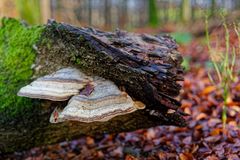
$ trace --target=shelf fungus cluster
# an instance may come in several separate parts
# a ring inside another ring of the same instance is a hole
[[[30,84],[20,89],[17,95],[32,98],[45,99],[55,101],[65,101],[70,99],[67,105],[64,109],[56,108],[53,112],[50,118],[50,123],[56,123],[65,121],[70,120],[83,122],[106,121],[116,116],[127,114],[135,111],[138,109],[142,109],[146,107],[142,102],[138,101],[134,101],[126,92],[120,90],[114,83],[110,81],[96,76],[92,77],[88,76],[76,69],[72,68],[64,68],[50,75],[45,76],[37,79]]]

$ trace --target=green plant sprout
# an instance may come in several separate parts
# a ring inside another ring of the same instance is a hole
[[[236,63],[236,57],[237,51],[235,47],[230,47],[230,38],[229,29],[225,21],[223,21],[223,25],[225,32],[225,44],[226,48],[225,51],[216,50],[218,49],[218,43],[213,48],[210,43],[209,33],[208,28],[208,20],[207,17],[205,21],[206,25],[206,39],[209,52],[210,56],[211,63],[213,64],[213,68],[216,74],[216,79],[214,79],[212,75],[208,71],[208,76],[210,81],[219,89],[223,91],[223,95],[222,96],[223,100],[222,111],[222,121],[224,130],[226,128],[227,116],[227,101],[230,96],[230,91],[231,83],[235,81],[236,77],[236,75],[234,71],[235,61]],[[239,41],[239,48],[240,46],[240,39],[239,30],[236,24],[234,22],[233,26]]]

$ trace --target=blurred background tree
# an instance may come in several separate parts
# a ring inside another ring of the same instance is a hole
[[[204,20],[206,12],[210,13],[212,18],[214,17],[216,10],[221,8],[227,12],[232,14],[236,13],[239,14],[240,3],[239,0],[230,0],[226,1],[222,0],[206,0],[202,1],[192,0],[67,0],[69,1],[63,0],[0,0],[0,17],[6,16],[24,18],[29,24],[46,23],[48,18],[53,18],[59,21],[63,21],[69,23],[82,26],[91,25],[95,27],[106,29],[112,29],[116,28],[127,29],[149,27],[161,27],[168,23],[175,24],[186,24],[185,22],[191,24],[200,20]]]
[[[154,27],[158,26],[159,22],[158,15],[158,11],[156,3],[156,0],[149,0],[149,25],[153,27]]]
[[[189,0],[182,0],[181,5],[181,20],[184,22],[188,22],[190,20],[191,16],[191,1]]]
[[[33,24],[37,24],[41,23],[41,18],[40,5],[40,1],[38,0],[17,0],[15,1],[16,5],[16,8],[18,12],[20,17],[28,22],[28,23]]]

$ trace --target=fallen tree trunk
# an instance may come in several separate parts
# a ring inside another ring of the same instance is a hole
[[[134,34],[121,31],[111,32],[104,32],[90,28],[78,28],[67,24],[50,21],[44,28],[41,36],[35,48],[38,52],[34,66],[34,77],[36,78],[54,72],[59,69],[70,66],[79,69],[87,74],[99,76],[112,81],[118,86],[122,88],[132,97],[143,102],[147,107],[143,110],[139,110],[132,113],[116,117],[105,122],[94,122],[90,123],[76,122],[65,122],[57,124],[50,124],[48,119],[56,106],[64,108],[67,102],[56,102],[45,100],[32,100],[32,107],[23,107],[13,116],[7,115],[8,109],[0,112],[1,119],[0,124],[0,153],[10,152],[29,148],[35,146],[50,144],[79,137],[81,135],[91,135],[109,133],[116,133],[126,131],[132,131],[137,129],[153,127],[159,125],[168,125],[185,126],[186,122],[183,118],[183,113],[177,109],[182,104],[173,98],[178,95],[181,87],[177,82],[183,80],[181,64],[182,58],[178,52],[176,43],[169,36],[152,36],[144,34]]]

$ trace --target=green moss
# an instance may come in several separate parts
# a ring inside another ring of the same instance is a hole
[[[17,93],[20,88],[28,83],[32,75],[32,71],[31,66],[34,63],[36,54],[33,48],[34,45],[39,39],[44,27],[42,26],[34,26],[30,27],[22,23],[17,20],[8,18],[4,18],[0,21],[2,22],[0,29],[0,112],[10,112],[12,116],[20,109],[24,107],[28,107],[32,106],[31,104],[31,100],[26,98],[18,97]]]

